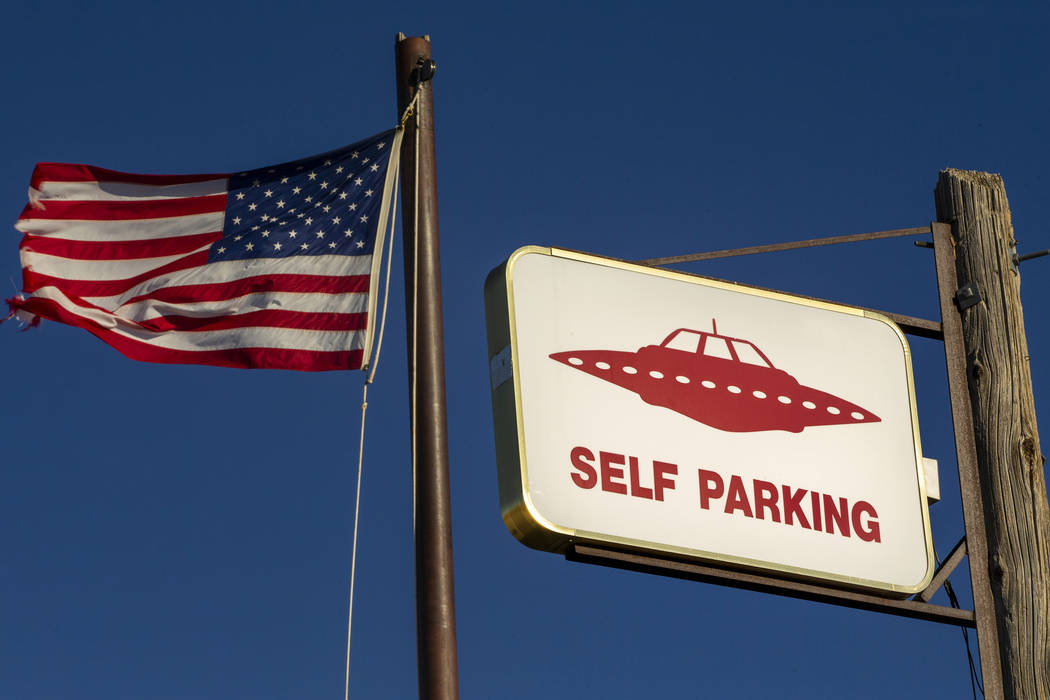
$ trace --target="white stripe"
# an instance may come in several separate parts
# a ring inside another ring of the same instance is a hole
[[[143,329],[132,322],[102,311],[78,306],[69,301],[60,291],[53,287],[34,293],[34,297],[50,299],[71,313],[95,322],[104,328],[127,338],[156,347],[178,350],[199,351],[222,350],[244,348],[270,348],[321,351],[341,351],[362,348],[365,334],[361,331],[323,331],[262,327],[251,327],[212,331],[178,331],[172,330],[157,332]]]
[[[110,297],[93,297],[86,300],[105,308],[115,308],[138,296],[144,295],[163,288],[187,285],[218,284],[258,276],[285,274],[331,276],[352,276],[368,274],[371,266],[371,256],[320,255],[277,259],[260,259],[218,262],[175,272],[147,280],[118,295]]]
[[[24,233],[80,241],[91,241],[114,242],[155,239],[222,231],[225,213],[220,212],[138,220],[99,221],[63,219],[24,219],[16,222],[15,228]]]
[[[210,243],[187,253],[149,258],[141,258],[122,260],[85,260],[65,258],[24,249],[20,251],[22,268],[28,268],[37,273],[55,277],[85,281],[107,281],[128,279],[210,248]]]
[[[30,199],[45,202],[49,200],[62,201],[137,201],[205,196],[227,193],[227,178],[219,178],[205,181],[161,186],[135,183],[113,182],[77,182],[45,181],[38,190],[30,192]]]
[[[264,310],[279,310],[316,313],[363,313],[367,311],[368,293],[343,293],[337,294],[309,293],[268,292],[250,294],[228,300],[185,303],[175,303],[147,300],[124,305],[112,311],[120,316],[138,322],[169,315],[174,315],[204,318],[205,317],[234,315]],[[88,299],[89,303],[108,308],[94,299]]]

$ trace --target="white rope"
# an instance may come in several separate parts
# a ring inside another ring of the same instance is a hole
[[[349,686],[352,621],[356,567],[356,555],[359,525],[359,512],[363,467],[363,458],[368,386],[373,383],[380,355],[388,306],[390,278],[397,207],[391,208],[383,298],[379,318],[379,328],[375,351],[367,377],[363,385],[360,422],[358,465],[356,482],[351,555],[351,567],[349,589],[344,699],[349,700]],[[391,163],[388,167],[394,167],[393,186],[390,196],[396,202],[399,184],[399,154],[390,153]],[[408,118],[414,111],[419,98],[419,90],[406,108],[397,128],[402,130]]]
[[[349,596],[349,608],[347,630],[346,657],[346,671],[344,700],[348,700],[349,694],[349,678],[352,618],[358,530],[360,497],[362,474],[364,439],[365,418],[367,406],[367,396],[368,382],[363,385],[359,447],[359,453],[355,501]]]

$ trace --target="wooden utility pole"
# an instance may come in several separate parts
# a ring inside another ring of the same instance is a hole
[[[1012,224],[1003,181],[995,174],[950,169],[941,171],[935,193],[937,220],[951,224],[959,291],[955,297],[961,318],[980,484],[983,498],[988,555],[988,578],[994,603],[1005,698],[1020,700],[1050,697],[1050,515],[1036,421]]]
[[[420,697],[429,700],[453,700],[458,697],[458,685],[444,357],[443,326],[438,225],[432,79],[434,71],[429,38],[398,35],[395,44],[399,114],[418,96],[414,115],[406,124],[401,161],[407,332],[408,341],[412,446],[415,469],[414,509],[415,526],[417,621],[417,659]]]

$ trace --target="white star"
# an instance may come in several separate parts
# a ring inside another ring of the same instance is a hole
[[[319,238],[324,238],[325,234],[323,231],[319,231],[315,234]]]
[[[351,237],[353,234],[353,230],[348,228],[348,229],[345,230],[345,236],[347,237]]]
[[[360,156],[359,155],[357,151],[354,151],[351,155],[352,159],[356,159]]]
[[[339,193],[339,197],[341,200],[345,200],[348,196],[346,192],[341,192]]]
[[[288,210],[288,213],[294,213],[298,210],[296,208],[292,208]]]
[[[276,203],[279,208],[284,208],[285,204],[286,203],[282,200],[278,200],[277,203]]]
[[[385,142],[379,142],[381,143],[377,144],[377,149],[381,149],[384,148],[385,144]]]
[[[306,250],[308,249],[308,245],[305,243],[303,243],[300,247],[301,249]]]
[[[367,164],[370,160],[370,158],[366,157],[367,158],[362,159],[362,164]]]
[[[243,200],[245,196],[246,195],[242,192],[238,192],[236,196],[237,199],[239,200]]]
[[[363,248],[365,245],[365,241],[363,240],[361,240],[356,243],[357,248]]]
[[[297,218],[303,218],[304,214],[300,212],[300,213],[297,214]]]
[[[267,230],[265,230],[261,232],[262,237],[268,237],[270,232]]]
[[[333,249],[336,248],[336,243],[333,241],[328,244],[328,247]]]
[[[263,216],[262,214],[261,220],[265,222],[270,220],[270,218],[268,215],[264,214]]]
[[[339,216],[333,218],[333,224],[339,225],[337,224],[339,224],[341,220]]]
[[[351,211],[355,211],[357,208],[357,203],[353,202],[351,203],[350,203],[348,207]]]
[[[305,223],[306,225],[310,225],[311,224],[313,220],[309,217],[305,219]]]
[[[359,219],[363,222],[367,222],[368,220],[368,216],[366,215],[362,215]]]
[[[278,242],[273,245],[275,250],[280,250],[282,246],[283,245],[279,242]]]
[[[307,196],[306,198],[305,196],[305,201],[309,202],[313,201],[313,200],[312,196]]]
[[[257,206],[255,203],[251,203],[250,205],[249,203],[249,209],[252,211],[256,210]]]
[[[253,186],[259,186],[261,183],[261,181],[257,179],[253,181]]]
[[[370,189],[365,191],[367,192],[365,193],[367,197],[371,197],[373,194],[373,190]]]
[[[340,166],[335,170],[336,174],[339,174],[343,172],[344,168],[343,166]]]
[[[362,183],[363,185],[363,180],[360,178],[356,178],[354,182],[354,184],[360,186]]]
[[[250,229],[254,231],[257,230],[261,227],[257,225],[253,225]]]
[[[295,230],[291,230],[289,233],[289,237],[291,238],[295,238],[297,236],[297,232]]]
[[[325,205],[322,210],[326,213],[330,212],[331,207],[329,205]]]
[[[250,242],[245,246],[245,247],[247,251],[249,251],[253,250],[254,244]]]
[[[320,200],[313,205],[316,207],[318,207],[322,206],[322,201],[321,202]]]
[[[317,176],[316,173],[312,172],[308,173],[308,178],[311,180],[315,180]]]
[[[242,239],[244,237],[240,235],[236,235],[233,240],[238,241]]]
[[[289,179],[288,177],[283,177],[280,181],[281,184],[287,184]]]
[[[241,221],[240,217],[234,217],[232,221],[235,225],[241,223]]]
[[[370,168],[372,172],[377,172],[379,168],[379,165],[377,164],[373,164]]]
[[[332,164],[332,161],[330,160],[326,160],[324,163],[325,166],[328,166]]]
[[[218,253],[221,254],[225,252],[226,248],[224,247],[219,247],[217,250]]]
[[[298,187],[298,186],[292,189],[293,194],[299,194],[301,191],[301,187]]]
[[[266,190],[264,193],[266,197],[271,197],[273,193],[272,190]]]
[[[330,184],[326,181],[322,181],[322,183],[320,183],[320,187],[323,189],[327,189],[329,185]]]

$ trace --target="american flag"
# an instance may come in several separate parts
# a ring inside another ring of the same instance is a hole
[[[15,227],[25,234],[20,245],[24,292],[8,302],[13,313],[35,324],[42,317],[86,329],[127,356],[142,361],[315,371],[359,368],[367,364],[375,312],[375,287],[385,226],[389,215],[401,133],[389,131],[338,150],[290,163],[233,174],[189,175],[136,175],[83,165],[42,163],[35,166],[28,202]]]

